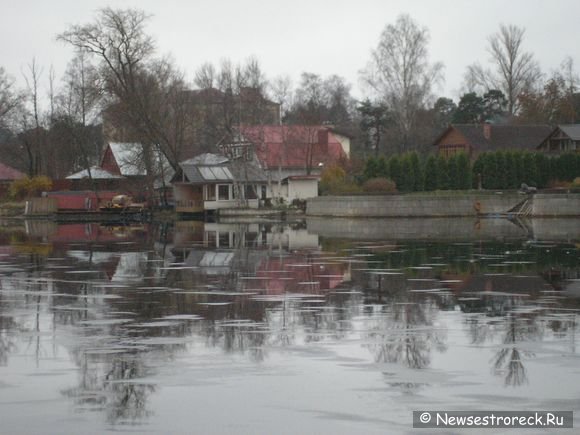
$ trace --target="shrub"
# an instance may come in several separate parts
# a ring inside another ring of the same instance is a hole
[[[321,177],[320,188],[321,194],[330,194],[335,195],[346,194],[361,193],[361,188],[355,183],[347,179],[346,172],[339,166],[333,165],[326,168],[323,172]]]
[[[573,181],[571,185],[572,188],[580,188],[580,177],[576,177]]]
[[[52,187],[52,182],[47,176],[38,176],[31,178],[26,177],[26,178],[13,181],[10,186],[10,194],[12,198],[17,199],[29,198],[33,196],[37,196],[44,191],[49,191]]]
[[[367,193],[393,193],[397,191],[396,184],[391,180],[387,178],[379,177],[381,178],[374,178],[366,181],[362,186],[362,190]]]

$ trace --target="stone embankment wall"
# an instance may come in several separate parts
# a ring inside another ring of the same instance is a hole
[[[526,209],[526,215],[535,217],[546,216],[580,216],[580,194],[540,194],[528,196],[515,193],[503,194],[495,194],[491,193],[481,194],[424,195],[346,196],[335,197],[326,196],[309,199],[307,203],[307,216],[361,217],[385,217],[392,218],[415,217],[471,217],[497,215],[505,215],[527,199],[529,203]]]
[[[536,217],[555,217],[580,216],[580,194],[537,194],[533,196],[532,202],[532,206],[530,215]]]

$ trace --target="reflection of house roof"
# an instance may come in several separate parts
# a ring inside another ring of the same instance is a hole
[[[14,180],[21,179],[26,177],[26,175],[19,171],[13,168],[2,163],[0,163],[0,180]]]
[[[202,154],[187,160],[181,163],[182,165],[186,164],[187,165],[217,165],[229,162],[228,161],[228,158],[220,155],[208,153],[204,153]]]
[[[123,179],[124,177],[120,175],[113,174],[106,170],[99,167],[94,166],[90,168],[90,174],[91,178],[96,179]],[[65,178],[67,179],[82,179],[89,178],[89,171],[86,169],[78,172],[70,175]]]
[[[319,163],[326,164],[336,163],[341,159],[347,157],[346,153],[331,129],[323,126],[289,125],[272,125],[268,126],[240,126],[240,131],[246,139],[250,140],[255,146],[255,152],[262,165],[268,168],[283,167],[298,167],[303,168],[308,166],[317,167]]]
[[[462,285],[456,287],[463,292],[494,292],[507,293],[530,294],[536,294],[549,288],[550,286],[544,279],[537,275],[529,276],[492,275],[491,275],[474,275],[465,279]]]
[[[239,181],[248,182],[263,182],[267,181],[267,176],[262,169],[252,162],[242,161],[231,161],[225,157],[219,155],[206,153],[180,163],[180,167],[188,182],[193,183],[204,183],[227,182]]]

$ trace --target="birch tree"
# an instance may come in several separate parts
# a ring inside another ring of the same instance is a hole
[[[361,74],[362,81],[369,86],[377,98],[389,108],[393,115],[393,120],[399,131],[399,151],[406,149],[410,144],[413,129],[416,125],[418,112],[427,106],[432,96],[432,88],[442,80],[442,63],[430,63],[428,54],[429,34],[427,28],[421,27],[408,15],[402,15],[397,18],[396,23],[387,25],[383,31],[376,49],[372,51],[370,61]]]
[[[524,51],[523,45],[525,29],[512,25],[501,24],[498,32],[488,38],[488,48],[490,68],[486,69],[478,63],[468,66],[465,78],[467,87],[471,91],[477,90],[483,93],[492,89],[496,89],[503,92],[507,100],[507,111],[509,115],[516,115],[520,107],[519,97],[523,94],[531,91],[537,84],[541,76],[540,68],[532,53]]]

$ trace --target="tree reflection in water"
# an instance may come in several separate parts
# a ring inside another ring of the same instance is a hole
[[[401,364],[408,368],[417,369],[427,368],[430,364],[432,350],[445,351],[446,332],[435,327],[435,321],[438,311],[438,307],[433,299],[427,298],[420,300],[410,296],[405,292],[397,298],[388,302],[383,308],[372,322],[368,336],[374,343],[368,345],[377,362]]]
[[[155,385],[142,381],[149,374],[143,363],[142,356],[138,354],[120,354],[112,356],[100,356],[86,353],[78,356],[80,360],[80,377],[79,386],[62,391],[64,395],[73,399],[77,408],[83,410],[105,411],[109,424],[132,424],[141,421],[152,412],[146,408],[148,396],[156,390]]]
[[[503,342],[504,346],[498,351],[493,359],[493,364],[494,372],[499,375],[504,375],[505,385],[514,386],[518,386],[528,382],[526,371],[523,361],[524,357],[529,358],[536,357],[533,352],[520,349],[519,344],[539,339],[543,333],[541,328],[536,321],[537,317],[526,317],[513,313],[509,313],[505,319],[504,327],[505,332]]]
[[[454,245],[449,251],[418,243],[405,247],[382,243],[370,250],[350,243],[326,253],[317,239],[300,228],[294,234],[281,226],[196,224],[189,234],[175,234],[172,239],[153,242],[144,230],[137,233],[138,241],[118,240],[101,228],[98,232],[112,241],[95,240],[92,245],[77,240],[75,246],[55,244],[54,256],[62,255],[66,269],[27,258],[23,260],[24,279],[33,278],[26,289],[30,291],[13,305],[3,300],[0,286],[0,363],[7,364],[7,355],[16,349],[10,338],[27,327],[39,344],[48,323],[55,337],[66,337],[65,344],[79,370],[78,384],[63,391],[75,404],[77,409],[103,412],[110,424],[138,424],[153,412],[147,407],[156,385],[150,381],[162,365],[181,353],[192,352],[191,341],[225,353],[240,355],[258,364],[281,349],[317,343],[334,344],[346,339],[365,345],[376,362],[400,365],[410,369],[428,369],[434,354],[447,349],[445,329],[438,325],[438,312],[460,307],[473,345],[502,341],[497,353],[492,360],[493,372],[504,377],[506,385],[516,386],[528,382],[524,361],[534,355],[524,348],[527,342],[543,339],[547,328],[560,336],[572,335],[576,328],[573,315],[567,321],[560,315],[546,321],[546,316],[551,312],[532,300],[537,294],[506,295],[515,285],[510,279],[492,279],[495,287],[488,290],[485,284],[473,278],[483,261],[483,244],[477,262],[471,262],[474,248]],[[425,267],[424,262],[444,262],[450,277],[469,276],[479,294],[444,288],[440,265]],[[390,385],[410,393],[424,384],[404,381],[394,375]],[[370,265],[400,269],[401,273],[369,273]],[[25,312],[26,323],[6,315],[14,308]],[[508,266],[519,269],[536,267],[534,262]],[[53,322],[40,323],[41,313],[49,313]],[[504,249],[488,263],[507,257]],[[159,233],[170,238],[170,230],[165,226]],[[35,283],[43,282],[44,286],[35,288]],[[499,285],[506,288],[495,292]]]

